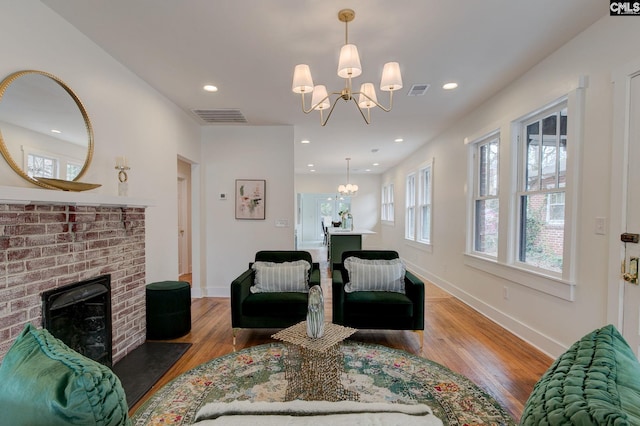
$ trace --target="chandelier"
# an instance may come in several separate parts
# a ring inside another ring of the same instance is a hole
[[[346,158],[347,164],[347,181],[346,185],[339,185],[338,190],[339,194],[345,196],[347,196],[356,195],[358,190],[358,185],[354,184],[350,184],[349,165],[351,158]]]
[[[386,112],[392,111],[393,103],[393,92],[403,87],[400,69],[398,62],[389,62],[384,65],[380,86],[380,90],[389,92],[389,107],[387,108],[378,103],[374,85],[370,83],[363,83],[358,91],[352,91],[352,78],[359,76],[362,72],[357,46],[348,43],[348,25],[355,17],[355,12],[349,8],[338,11],[338,19],[345,24],[345,43],[340,52],[337,75],[345,79],[345,86],[342,90],[328,94],[326,86],[322,85],[314,85],[309,66],[305,64],[296,65],[293,78],[292,91],[301,95],[303,112],[307,114],[315,110],[320,111],[320,121],[322,126],[326,125],[339,99],[346,101],[353,100],[366,123],[370,124],[371,120],[370,113],[371,108],[379,107]],[[312,93],[310,107],[306,109],[305,98],[306,93]],[[329,109],[327,116],[323,118],[323,113],[325,109]],[[338,96],[331,102],[332,95]]]

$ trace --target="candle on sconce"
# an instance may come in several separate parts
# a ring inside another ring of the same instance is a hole
[[[126,156],[120,156],[116,157],[116,167],[124,169],[124,168],[128,168],[128,160]]]

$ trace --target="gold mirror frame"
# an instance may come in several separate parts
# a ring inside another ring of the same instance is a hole
[[[2,101],[6,90],[14,81],[22,77],[35,74],[47,77],[59,85],[73,100],[77,106],[84,120],[88,138],[87,153],[83,167],[72,182],[77,182],[87,171],[92,159],[94,147],[94,139],[92,126],[89,117],[85,108],[78,96],[59,78],[49,73],[36,70],[23,70],[11,74],[4,79],[0,84],[0,104]],[[0,152],[12,169],[20,176],[27,181],[38,186],[49,189],[64,189],[59,186],[54,186],[30,177],[16,162],[12,157],[5,142],[0,128]]]

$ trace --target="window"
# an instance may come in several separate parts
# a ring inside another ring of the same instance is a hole
[[[564,217],[565,195],[563,191],[558,193],[549,193],[549,201],[547,207],[546,220],[548,224],[553,225],[564,225]]]
[[[561,98],[511,122],[509,132],[512,136],[509,145],[500,140],[502,128],[468,143],[468,192],[467,243],[465,257],[465,264],[508,280],[568,301],[575,300],[576,280],[573,265],[577,245],[576,208],[580,170],[580,158],[586,88],[580,85],[575,90]],[[509,182],[509,188],[504,189],[504,182]],[[499,182],[503,182],[503,188],[499,189]]]
[[[486,256],[496,257],[498,252],[499,210],[498,185],[499,134],[493,133],[476,141],[473,147],[474,172],[473,177],[473,222],[472,240],[473,251]]]
[[[520,159],[519,164],[519,173],[521,177],[517,194],[519,211],[518,220],[518,234],[517,261],[530,266],[554,273],[562,274],[564,254],[565,193],[567,186],[566,174],[567,154],[567,106],[564,102],[520,123],[521,133],[519,140]]]
[[[76,163],[68,162],[66,166],[66,180],[74,180],[79,174],[82,169],[82,165]]]
[[[63,154],[37,149],[27,146],[22,147],[24,153],[23,160],[23,166],[29,177],[42,177],[69,180],[74,180],[79,174],[83,167],[83,161]]]
[[[394,186],[392,182],[387,185],[383,186],[382,190],[381,203],[381,221],[394,222]]]
[[[57,166],[58,162],[56,159],[34,154],[27,154],[27,173],[29,177],[36,177],[57,178]]]
[[[431,240],[432,194],[432,165],[430,164],[420,169],[419,203],[419,232],[418,241],[422,243],[429,244]]]
[[[417,173],[412,173],[407,176],[406,181],[406,206],[405,239],[424,244],[431,244],[432,218],[432,202],[433,160],[428,163],[420,167]]]
[[[415,240],[415,224],[416,216],[415,212],[416,206],[416,179],[415,173],[407,175],[406,182],[406,204],[405,211],[406,209],[405,218],[405,238],[411,240]]]

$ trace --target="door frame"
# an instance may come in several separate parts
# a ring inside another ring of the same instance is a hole
[[[179,271],[179,275],[191,273],[191,266],[190,243],[191,237],[189,221],[189,213],[190,209],[189,202],[188,179],[179,172],[177,179],[178,187],[178,199],[179,203],[178,208],[178,232],[181,233],[181,227],[184,233],[182,237],[178,236]]]
[[[607,321],[616,326],[622,333],[623,327],[624,301],[624,289],[625,283],[621,276],[621,259],[624,259],[624,244],[620,240],[620,235],[625,232],[627,215],[628,163],[630,111],[630,87],[631,79],[640,74],[640,57],[612,73],[613,106],[612,123],[612,148],[611,171],[610,204],[609,248],[607,314]]]

